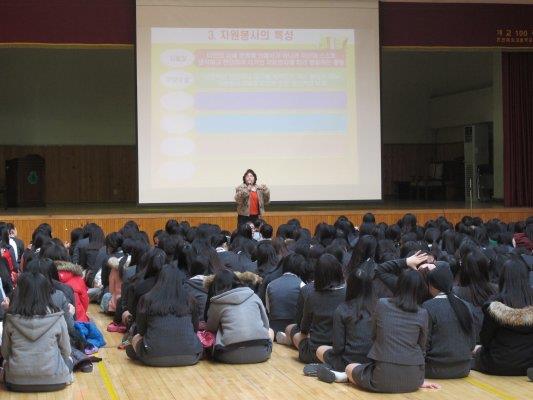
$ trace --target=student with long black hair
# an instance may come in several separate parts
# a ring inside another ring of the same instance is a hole
[[[481,348],[476,352],[474,369],[487,374],[513,376],[524,376],[528,371],[531,376],[533,365],[533,291],[528,282],[528,268],[519,258],[506,261],[503,266],[499,284],[499,292],[493,301],[489,302],[483,306],[484,317],[483,324],[480,334]]]
[[[372,345],[372,316],[376,301],[373,289],[373,282],[375,273],[372,265],[365,264],[349,273],[346,284],[346,297],[344,302],[339,305],[335,311],[333,322],[333,346],[320,346],[317,350],[317,358],[328,365],[319,366],[317,372],[318,379],[329,383],[334,382],[347,382],[347,377],[345,371],[346,366],[351,363],[365,363],[370,362],[367,355]]]
[[[4,359],[4,377],[6,388],[15,391],[30,392],[59,390],[72,382],[72,362],[70,358],[71,350],[67,326],[62,312],[54,304],[51,297],[52,288],[47,278],[39,273],[23,273],[19,278],[17,287],[4,321],[2,339],[1,352]]]
[[[497,294],[497,286],[491,283],[489,279],[489,260],[478,248],[474,247],[473,251],[467,251],[466,254],[462,257],[458,275],[459,279],[458,285],[453,287],[453,293],[458,297],[470,303],[474,306],[473,312],[474,320],[474,329],[478,337],[483,321],[483,315],[482,306],[493,297]]]
[[[469,375],[473,350],[476,343],[476,334],[473,325],[472,305],[460,299],[452,293],[453,281],[453,275],[448,265],[440,264],[429,272],[427,278],[430,292],[433,298],[424,302],[422,306],[428,311],[429,318],[428,333],[425,362],[425,378],[448,379],[462,378]]]
[[[314,364],[319,362],[316,356],[317,349],[323,345],[332,346],[333,315],[336,309],[345,299],[346,290],[341,263],[332,255],[326,253],[319,258],[314,273],[314,286],[305,300],[302,319],[300,323],[300,332],[296,333],[294,329],[297,325],[289,325],[286,329],[286,335],[291,337],[292,343],[299,351],[299,361],[308,364]],[[311,375],[313,370],[311,366],[303,372]]]
[[[215,345],[213,349],[213,359],[225,363],[235,364],[258,363],[266,361],[270,357],[272,349],[273,332],[269,329],[269,321],[263,304],[253,290],[246,286],[242,282],[233,271],[225,269],[217,273],[209,284],[209,301],[207,313],[207,330],[216,333]],[[254,274],[248,273],[240,273],[241,277]]]
[[[420,387],[439,387],[432,384],[424,384],[424,352],[426,344],[428,325],[428,312],[419,306],[427,289],[424,281],[419,272],[407,268],[400,274],[393,299],[383,298],[377,302],[373,317],[373,330],[374,342],[367,357],[373,361],[365,364],[356,363],[350,364],[346,367],[346,373],[350,381],[360,387],[373,392],[400,393],[416,391]]]
[[[165,265],[161,271],[153,288],[140,299],[136,315],[137,333],[132,340],[132,344],[126,347],[127,356],[146,365],[163,367],[193,365],[199,361],[203,350],[195,331],[198,327],[197,313],[195,309],[195,303],[191,301],[184,284],[184,277],[182,273],[177,267],[170,265]]]

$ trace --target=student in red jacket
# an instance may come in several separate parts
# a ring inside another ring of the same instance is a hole
[[[81,266],[74,264],[69,261],[69,256],[66,248],[58,243],[52,241],[43,247],[40,256],[43,258],[48,258],[53,260],[57,268],[60,282],[65,284],[72,288],[74,293],[75,307],[76,311],[75,318],[76,321],[89,322],[87,314],[89,303],[89,297],[87,291],[88,290],[83,277],[83,269]]]

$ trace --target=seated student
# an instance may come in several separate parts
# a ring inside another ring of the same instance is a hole
[[[485,316],[480,334],[481,348],[475,355],[475,361],[473,369],[490,375],[524,376],[529,368],[533,368],[533,290],[528,283],[528,274],[527,267],[518,259],[512,259],[505,262],[501,273],[499,285],[499,293],[494,300],[484,305],[483,310]]]
[[[346,374],[351,382],[364,389],[375,392],[394,393],[414,392],[420,387],[437,387],[439,386],[424,382],[424,354],[428,325],[428,312],[419,306],[427,289],[425,282],[419,272],[409,269],[403,271],[399,276],[394,298],[383,298],[378,300],[373,316],[374,342],[367,357],[373,361],[365,364],[356,363],[350,364],[346,367]]]
[[[469,375],[473,350],[476,343],[476,333],[473,326],[472,306],[455,296],[452,292],[454,278],[449,266],[445,264],[439,264],[428,273],[428,280],[430,293],[434,298],[423,303],[422,307],[428,311],[429,318],[428,333],[425,362],[425,378],[448,379],[462,378]]]
[[[58,271],[58,276],[60,282],[69,286],[74,292],[74,304],[76,312],[75,317],[76,321],[88,322],[89,318],[87,314],[89,303],[89,299],[87,291],[87,287],[83,278],[83,271],[82,267],[69,261],[68,253],[65,247],[57,243],[50,243],[43,248],[43,256],[52,259],[54,262]]]
[[[341,263],[331,254],[323,254],[319,259],[315,268],[314,277],[314,288],[309,294],[304,304],[303,315],[300,326],[300,332],[296,333],[294,332],[295,325],[289,325],[285,331],[290,334],[292,340],[292,344],[299,350],[299,361],[307,364],[320,362],[316,356],[316,352],[319,346],[326,345],[332,346],[332,338],[333,316],[336,309],[344,300],[346,291]],[[305,374],[314,374],[311,372],[307,373],[307,368]]]
[[[206,256],[200,255],[192,260],[189,267],[189,274],[190,278],[186,280],[186,285],[189,295],[195,299],[197,307],[197,317],[200,322],[205,322],[205,317],[204,317],[208,294],[204,283],[208,269],[209,261]]]
[[[474,308],[473,314],[474,318],[474,329],[478,337],[484,317],[482,306],[494,296],[497,294],[497,286],[489,282],[489,259],[477,249],[466,254],[462,259],[459,271],[459,285],[453,287],[453,293],[459,298],[472,304]]]
[[[203,351],[202,346],[195,332],[198,324],[196,317],[197,313],[194,309],[194,304],[189,301],[189,297],[183,282],[183,275],[176,266],[165,265],[159,274],[156,284],[150,291],[141,298],[136,315],[137,333],[132,340],[132,344],[126,347],[127,355],[132,359],[137,360],[147,365],[163,367],[193,365],[199,361]]]
[[[333,346],[320,346],[316,354],[318,359],[327,364],[319,366],[317,372],[318,379],[329,383],[336,382],[347,382],[347,377],[345,371],[346,366],[351,363],[366,363],[370,362],[367,355],[372,345],[372,316],[376,301],[373,289],[374,269],[372,264],[366,263],[349,273],[346,284],[346,297],[344,302],[339,305],[335,311],[333,322]]]
[[[261,301],[249,287],[243,287],[243,283],[239,280],[236,274],[230,270],[222,270],[217,273],[211,282],[206,282],[209,287],[210,298],[207,313],[207,331],[216,332],[216,339],[212,357],[217,361],[233,364],[258,363],[263,362],[271,357],[273,333],[269,328],[269,321],[264,307]]]
[[[257,293],[261,300],[264,302],[266,294],[266,288],[270,282],[278,278],[283,274],[281,265],[279,263],[279,259],[276,253],[276,251],[271,242],[267,241],[258,244],[255,255],[257,260],[257,273],[263,279],[261,284]]]
[[[47,391],[60,390],[72,382],[72,362],[69,358],[71,351],[66,323],[63,317],[63,312],[57,309],[53,302],[50,294],[52,289],[48,280],[41,273],[25,273],[20,275],[14,294],[13,300],[7,312],[3,326],[1,352],[4,359],[4,379],[7,390],[26,392]]]
[[[284,332],[287,326],[295,322],[296,312],[296,308],[301,288],[305,285],[301,278],[306,273],[307,263],[303,256],[299,254],[291,254],[282,259],[282,276],[270,282],[266,288],[265,303],[270,323],[270,327],[276,332],[280,331]]]

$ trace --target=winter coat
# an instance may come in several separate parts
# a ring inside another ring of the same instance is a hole
[[[207,314],[207,331],[216,332],[216,345],[226,346],[238,343],[248,342],[258,340],[268,340],[269,321],[263,303],[250,287],[239,287],[214,296],[210,299],[209,308]],[[256,275],[248,272],[244,273],[236,274],[241,281],[248,283],[252,285],[260,278]],[[208,288],[213,281],[212,277],[206,277],[204,284]]]
[[[490,374],[510,376],[515,375],[526,375],[527,368],[533,367],[533,306],[518,309],[512,308],[498,301],[493,301],[482,307],[485,315],[480,335],[482,348],[477,360],[478,369],[482,372]]]
[[[58,261],[56,264],[60,280],[62,283],[66,284],[72,288],[74,292],[76,313],[75,317],[76,321],[88,322],[89,320],[87,313],[89,302],[89,298],[87,292],[87,287],[84,280],[82,267],[73,263],[64,261]]]
[[[250,208],[249,199],[250,193],[247,185],[243,183],[236,188],[235,200],[237,204],[237,211],[238,215],[245,216],[250,216],[249,212]],[[270,190],[264,185],[257,185],[257,193],[259,204],[260,215],[263,215],[265,211],[264,206],[268,204],[270,200]]]
[[[63,384],[70,381],[70,371],[66,361],[70,355],[71,350],[67,326],[61,310],[60,312],[29,318],[22,317],[18,315],[7,314],[4,321],[1,350],[4,360],[5,382],[15,385],[40,385]]]
[[[109,293],[111,293],[111,298],[109,302],[109,306],[108,311],[113,313],[116,309],[117,303],[121,296],[122,279],[121,279],[119,270],[121,266],[125,268],[129,267],[131,260],[131,256],[120,252],[109,257],[107,264],[110,269],[109,278]]]

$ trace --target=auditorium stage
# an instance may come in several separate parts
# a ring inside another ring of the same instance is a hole
[[[40,208],[12,208],[0,211],[0,220],[14,223],[17,228],[19,237],[28,243],[33,229],[39,224],[45,222],[51,224],[55,236],[68,241],[70,231],[91,221],[100,225],[106,233],[117,230],[127,221],[133,219],[151,236],[155,230],[162,228],[168,219],[187,220],[192,226],[204,222],[220,225],[224,229],[233,230],[236,224],[235,204],[211,205],[173,205],[143,206],[130,203],[112,203],[92,204],[55,204]],[[333,223],[340,215],[345,215],[357,225],[361,223],[362,216],[367,212],[373,212],[378,222],[394,223],[407,212],[415,213],[420,224],[442,215],[454,223],[458,221],[465,215],[480,216],[484,221],[495,217],[507,222],[522,220],[533,214],[533,208],[506,208],[500,203],[474,203],[470,209],[470,205],[463,202],[389,201],[376,202],[274,204],[268,207],[264,217],[275,229],[290,218],[298,218],[303,226],[313,230],[316,225],[321,222]]]

